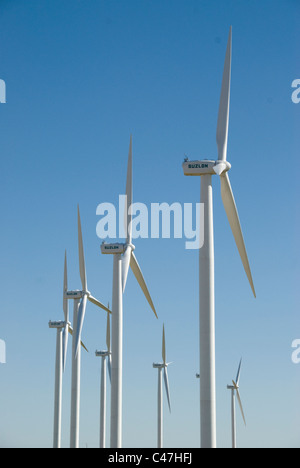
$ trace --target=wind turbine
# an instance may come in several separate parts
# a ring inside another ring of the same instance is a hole
[[[110,332],[110,317],[108,313],[107,316],[106,341],[107,351],[96,351],[95,355],[102,358],[101,365],[101,382],[100,405],[100,448],[105,448],[106,444],[106,358],[108,363],[108,371],[110,380],[111,382],[111,355]]]
[[[123,337],[123,294],[125,290],[128,274],[129,266],[130,266],[148,302],[156,317],[157,317],[156,311],[139,265],[134,253],[135,247],[132,243],[132,212],[131,207],[133,198],[132,191],[132,137],[131,135],[129,150],[126,188],[125,221],[127,238],[125,244],[119,243],[109,244],[104,242],[101,246],[101,250],[102,254],[114,254],[113,275],[113,290],[112,313],[112,358],[111,381],[111,437],[110,444],[111,448],[122,448],[122,377],[123,355],[122,351]]]
[[[244,413],[240,396],[239,391],[239,386],[240,374],[242,361],[241,359],[239,366],[236,379],[235,381],[232,381],[233,385],[229,386],[228,384],[227,389],[231,390],[232,413],[232,448],[235,449],[236,447],[236,424],[235,405],[235,393],[236,395],[241,412],[242,416],[245,425],[246,427],[246,422]]]
[[[81,222],[79,208],[78,206],[78,235],[79,257],[79,266],[82,289],[81,291],[66,291],[65,295],[68,300],[73,299],[74,301],[73,323],[74,331],[72,343],[72,379],[71,402],[71,417],[70,440],[70,448],[79,448],[79,425],[80,403],[80,378],[81,356],[81,349],[80,345],[81,341],[81,334],[85,316],[87,301],[88,300],[102,309],[109,313],[111,313],[109,309],[91,295],[87,287],[87,279],[85,265],[85,261],[83,245]]]
[[[222,200],[241,259],[252,290],[255,298],[256,295],[237,210],[228,174],[231,166],[227,161],[227,150],[229,115],[231,68],[232,36],[232,27],[230,29],[225,61],[218,119],[217,132],[218,160],[184,161],[183,168],[185,176],[201,176],[201,202],[204,206],[204,244],[200,250],[200,376],[201,440],[201,448],[216,448],[216,394],[215,371],[215,313],[214,258],[213,209],[212,175],[220,175]]]
[[[163,408],[162,375],[162,371],[164,375],[164,380],[166,393],[168,402],[169,410],[171,412],[170,394],[169,387],[169,383],[167,369],[168,365],[172,363],[166,363],[166,356],[165,333],[164,324],[163,326],[162,349],[162,355],[163,363],[153,363],[153,368],[158,368],[158,411],[157,434],[157,447],[162,449],[163,445]]]
[[[54,420],[53,443],[53,448],[57,449],[61,447],[61,423],[62,401],[62,376],[65,369],[68,340],[68,334],[69,332],[72,336],[73,330],[69,321],[69,313],[68,302],[65,294],[67,290],[68,281],[67,276],[67,256],[65,251],[64,274],[63,301],[64,321],[49,321],[49,329],[57,329],[56,352],[55,377],[55,386],[54,409]],[[81,343],[82,347],[87,351],[86,347]]]

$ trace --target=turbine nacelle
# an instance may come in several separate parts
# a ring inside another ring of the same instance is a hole
[[[122,262],[122,289],[124,294],[126,285],[129,268],[130,266],[146,298],[157,319],[157,314],[150,295],[147,287],[142,273],[140,267],[134,254],[135,247],[130,241],[126,243],[107,243],[103,242],[101,245],[101,253],[104,254],[123,255]]]
[[[50,329],[62,329],[66,327],[66,325],[70,326],[71,325],[70,322],[60,321],[49,321],[49,325],[48,323]]]
[[[169,363],[153,363],[153,368],[161,369],[166,368],[171,364],[173,363],[171,362]]]
[[[95,356],[98,357],[106,357],[111,356],[112,353],[108,351],[95,351]]]
[[[215,175],[220,175],[227,172],[231,169],[231,164],[226,161],[216,160],[218,161],[210,160],[197,160],[193,161],[185,160],[182,166],[183,167],[184,175],[189,176]]]
[[[230,390],[237,390],[241,387],[236,386],[238,387],[231,385],[227,385],[227,389]]]
[[[90,292],[86,291],[83,291],[76,290],[72,291],[68,291],[65,293],[65,297],[70,300],[75,299],[80,299],[85,295],[90,296]]]
[[[107,243],[103,242],[101,246],[101,253],[104,254],[124,254],[124,253],[126,249],[126,244],[122,243]]]
[[[104,254],[111,254],[115,255],[116,254],[124,254],[127,248],[130,247],[133,251],[135,250],[135,246],[131,243],[107,243],[103,242],[101,246],[101,253]]]

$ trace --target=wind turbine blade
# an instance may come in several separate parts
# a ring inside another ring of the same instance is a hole
[[[130,245],[128,245],[123,256],[122,261],[122,283],[123,293],[124,293],[126,286],[128,275],[131,257],[132,251],[132,249]]]
[[[111,349],[111,345],[110,330],[110,317],[108,313],[107,316],[107,323],[106,336],[106,340],[107,350],[109,353]],[[109,303],[108,306],[109,308]]]
[[[236,381],[238,387],[239,385],[240,376],[241,368],[242,360],[241,358],[237,374]]]
[[[163,325],[163,330],[162,347],[162,356],[164,365],[166,365],[166,351],[165,338],[165,334],[164,323]]]
[[[127,174],[126,187],[126,195],[125,218],[125,230],[127,238],[127,243],[130,244],[132,240],[132,227],[131,220],[132,222],[131,206],[133,202],[132,176],[132,134],[130,137],[129,153],[128,158]]]
[[[82,236],[81,220],[80,216],[79,205],[78,207],[78,237],[79,257],[79,262],[80,274],[82,285],[83,290],[87,292],[87,282],[85,265],[85,261]]]
[[[64,274],[64,278],[63,297],[63,307],[65,322],[68,322],[69,320],[69,307],[68,300],[66,295],[68,288],[68,283],[67,264],[67,254],[65,250]]]
[[[221,183],[221,193],[224,206],[235,241],[243,264],[249,282],[255,298],[256,294],[252,277],[251,271],[247,254],[244,241],[241,227],[237,209],[231,186],[229,178],[228,173],[226,173],[220,177]]]
[[[149,292],[147,287],[142,273],[140,267],[134,254],[132,251],[130,265],[133,272],[144,294],[146,298],[156,317],[157,319],[158,317],[154,306]]]
[[[168,402],[168,404],[170,412],[171,412],[170,394],[169,387],[169,382],[168,378],[167,367],[164,367],[164,379],[166,391]]]
[[[246,422],[244,413],[241,400],[239,392],[239,390],[236,385],[234,381],[233,382],[233,383],[236,388],[235,387],[238,403],[241,411],[242,417],[245,425],[246,427]]]
[[[111,383],[111,356],[109,353],[108,358],[108,372],[110,381]]]
[[[77,325],[77,329],[75,347],[75,355],[77,356],[79,345],[81,341],[81,337],[82,329],[84,321],[86,309],[87,300],[87,296],[84,294],[81,301],[78,312]]]
[[[108,313],[111,314],[111,311],[103,304],[92,296],[90,294],[87,299],[95,305],[104,310]]]
[[[88,351],[88,350],[82,341],[81,342],[81,346],[87,353]]]
[[[227,157],[228,128],[229,122],[230,93],[231,71],[232,42],[232,26],[230,29],[227,47],[224,69],[223,76],[219,109],[217,129],[217,134],[216,136],[218,148],[218,160],[222,161],[226,161]]]
[[[73,337],[73,329],[69,324],[68,330],[69,334]],[[88,352],[88,350],[82,341],[81,342],[81,346],[86,350],[84,351]]]
[[[69,326],[67,322],[66,325],[63,331],[63,337],[62,335],[63,341],[62,359],[63,360],[62,365],[63,363],[63,373],[65,370],[66,361],[67,351],[68,342]]]

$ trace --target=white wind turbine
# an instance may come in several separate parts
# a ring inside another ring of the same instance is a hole
[[[64,274],[63,301],[64,321],[49,321],[49,329],[57,329],[56,352],[55,377],[55,386],[54,409],[54,419],[53,442],[53,448],[57,449],[61,447],[61,424],[62,402],[62,375],[65,370],[67,350],[68,340],[68,334],[69,332],[72,336],[73,330],[69,321],[69,312],[68,301],[66,297],[66,293],[68,288],[67,269],[67,256],[65,251]],[[82,347],[87,351],[86,347],[81,343]]]
[[[204,206],[204,244],[200,251],[200,376],[201,440],[201,448],[216,448],[216,405],[215,372],[215,304],[214,281],[214,246],[213,223],[213,202],[212,175],[220,175],[222,200],[243,265],[254,295],[256,297],[255,291],[238,214],[228,175],[231,166],[227,161],[227,150],[229,115],[231,68],[232,34],[232,28],[230,28],[222,85],[217,130],[218,161],[210,160],[190,161],[186,158],[183,164],[184,174],[188,176],[201,176],[201,202]]]
[[[135,247],[132,243],[132,216],[131,207],[133,198],[132,191],[132,137],[130,137],[127,177],[126,192],[125,221],[127,237],[126,243],[123,244],[119,243],[109,244],[104,242],[101,246],[102,254],[114,254],[113,275],[112,327],[112,358],[111,381],[111,437],[110,444],[111,448],[122,448],[122,377],[123,355],[122,351],[123,335],[123,294],[125,290],[129,268],[130,266],[146,298],[156,317],[157,317],[156,311],[139,265],[134,252]]]
[[[70,439],[70,448],[79,448],[79,425],[80,403],[80,379],[81,357],[81,351],[80,347],[81,339],[81,334],[86,310],[87,300],[91,302],[107,312],[111,313],[109,309],[91,295],[87,287],[87,280],[83,245],[81,223],[80,214],[78,206],[78,235],[79,257],[79,265],[82,287],[82,291],[66,291],[65,293],[66,299],[74,299],[74,312],[73,321],[74,333],[72,343],[72,379],[71,402],[71,416]]]
[[[100,448],[106,448],[106,358],[108,365],[108,371],[110,380],[111,382],[111,360],[110,325],[110,317],[108,313],[107,316],[106,341],[107,351],[96,351],[95,355],[102,358],[101,363],[101,380],[100,403]],[[109,310],[109,304],[108,307]]]
[[[169,383],[167,369],[168,365],[172,363],[166,363],[166,353],[165,334],[165,330],[163,325],[162,349],[162,355],[163,363],[153,363],[153,368],[158,368],[158,406],[157,435],[157,447],[162,449],[163,445],[163,395],[162,386],[163,388],[162,381],[162,371],[164,374],[164,380],[166,393],[168,402],[169,410],[171,412],[170,394],[169,387]]]
[[[235,381],[232,381],[233,385],[229,385],[228,384],[227,389],[231,390],[231,398],[232,420],[232,448],[235,449],[236,447],[236,422],[235,401],[235,395],[236,395],[241,412],[242,416],[245,425],[246,427],[246,422],[244,413],[240,396],[239,389],[240,374],[242,361],[241,359],[239,366],[237,374],[236,379]]]

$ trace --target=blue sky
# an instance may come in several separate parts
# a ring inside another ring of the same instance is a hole
[[[0,338],[7,342],[7,364],[0,367],[0,445],[15,447],[47,447],[52,445],[55,332],[47,328],[49,319],[62,320],[62,290],[64,250],[68,251],[70,288],[80,288],[77,251],[76,210],[80,203],[89,288],[102,302],[112,301],[112,258],[100,255],[100,240],[96,235],[96,207],[103,202],[116,203],[125,186],[129,134],[133,133],[134,177],[134,201],[148,204],[155,202],[200,202],[200,180],[183,177],[181,165],[185,153],[192,159],[217,157],[215,134],[224,59],[229,27],[233,26],[232,86],[228,158],[232,165],[230,176],[239,211],[258,298],[253,300],[224,211],[217,177],[214,182],[216,277],[216,345],[218,446],[230,447],[230,394],[226,387],[234,377],[242,355],[241,391],[247,422],[246,430],[238,414],[238,445],[244,447],[299,447],[299,417],[300,367],[291,362],[291,342],[300,337],[299,302],[299,153],[298,130],[300,106],[291,101],[293,79],[300,78],[299,35],[300,6],[298,0],[226,1],[216,0],[70,1],[0,0],[0,76],[7,84],[7,104],[0,105],[1,133],[0,156],[1,264],[2,306],[0,316]],[[133,277],[129,277],[124,302],[124,447],[155,447],[157,374],[151,363],[160,359],[162,323],[165,322],[168,360],[174,361],[169,372],[173,412],[165,412],[165,447],[199,447],[199,382],[194,378],[198,368],[198,252],[184,250],[184,239],[136,240],[136,252],[157,309],[159,321],[155,319]],[[105,346],[106,316],[89,304],[82,336],[89,350],[82,362],[81,446],[98,446],[100,365],[93,352]],[[63,446],[69,446],[69,434],[71,361],[69,352],[63,392]]]

